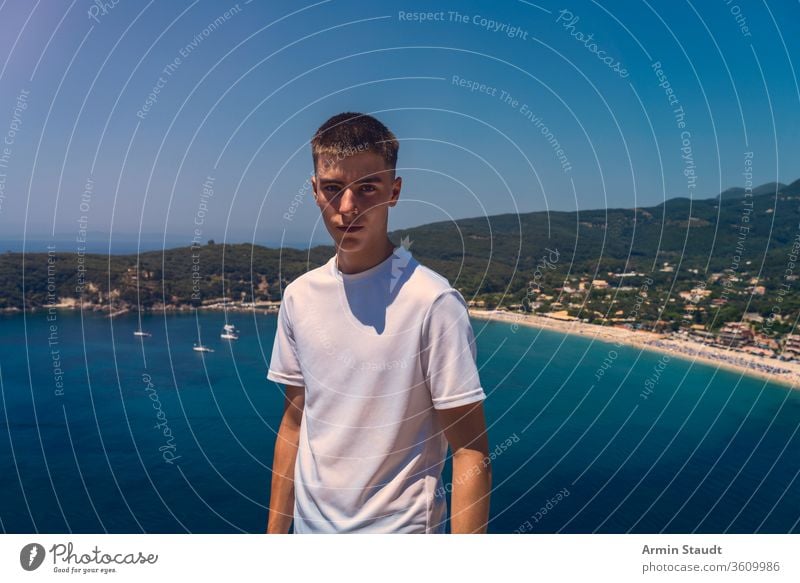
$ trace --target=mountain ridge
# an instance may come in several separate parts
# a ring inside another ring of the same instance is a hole
[[[781,286],[796,287],[795,277],[786,275],[792,249],[800,247],[800,179],[774,193],[739,199],[728,197],[694,200],[677,197],[651,207],[505,214],[437,222],[389,232],[389,237],[396,245],[407,236],[415,259],[446,277],[467,299],[485,302],[486,306],[509,305],[532,299],[529,283],[534,280],[542,295],[551,298],[540,304],[545,308],[563,307],[579,316],[582,308],[596,315],[621,300],[623,312],[644,280],[651,280],[649,299],[642,303],[641,318],[653,321],[663,316],[674,322],[686,316],[669,305],[678,293],[707,286],[718,305],[695,318],[695,323],[732,321],[748,311],[768,316],[778,301]],[[269,248],[248,243],[207,245],[111,256],[70,252],[0,254],[0,309],[42,307],[80,296],[88,307],[100,309],[157,309],[166,307],[199,306],[226,297],[236,301],[279,300],[284,286],[303,273],[326,262],[335,252],[333,245],[317,245],[309,249]],[[598,280],[610,285],[610,291],[589,292],[583,300],[560,302],[565,290]],[[800,293],[783,296],[780,313],[787,318],[800,314]],[[544,254],[558,259],[541,269]],[[618,277],[635,272],[636,277]]]

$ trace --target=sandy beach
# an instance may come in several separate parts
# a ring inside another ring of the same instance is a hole
[[[557,320],[543,316],[500,311],[482,310],[469,308],[470,317],[551,330],[595,339],[603,342],[618,343],[661,353],[667,353],[674,357],[701,363],[782,384],[800,391],[800,363],[783,361],[713,346],[706,345],[690,339],[676,338],[670,335],[590,324],[578,321],[569,321]]]

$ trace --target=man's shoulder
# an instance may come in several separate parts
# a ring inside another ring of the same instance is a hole
[[[309,289],[313,289],[315,283],[325,280],[329,277],[330,269],[330,259],[327,262],[320,266],[312,269],[295,278],[284,287],[283,294],[285,298],[294,294],[309,292]]]
[[[457,289],[453,288],[449,280],[441,274],[417,261],[416,268],[411,279],[413,289],[415,293],[415,299],[420,303],[420,307],[427,309],[434,304],[438,298],[449,293],[463,299],[460,293]]]
[[[450,282],[446,277],[416,260],[417,265],[412,278],[416,287],[424,291],[437,295],[447,289],[451,289]]]

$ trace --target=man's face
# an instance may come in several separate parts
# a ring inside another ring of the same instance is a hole
[[[350,252],[357,252],[383,244],[386,238],[388,223],[388,208],[395,206],[401,189],[401,177],[393,178],[394,171],[387,168],[383,158],[374,152],[366,151],[344,156],[321,157],[317,161],[317,171],[312,180],[316,201],[321,211],[327,229],[339,249]]]

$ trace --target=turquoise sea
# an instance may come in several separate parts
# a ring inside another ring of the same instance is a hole
[[[0,529],[10,533],[263,532],[266,524],[272,451],[283,402],[280,387],[264,378],[277,322],[274,315],[231,313],[227,317],[242,333],[232,344],[218,338],[225,318],[221,313],[143,315],[142,326],[153,335],[142,339],[132,336],[139,323],[135,314],[110,319],[98,314],[60,311],[53,322],[44,312],[0,316],[0,462]],[[489,532],[578,533],[783,533],[800,531],[800,391],[687,361],[544,330],[473,320],[493,451],[494,486]],[[202,354],[191,350],[200,328],[203,341],[216,352]]]

